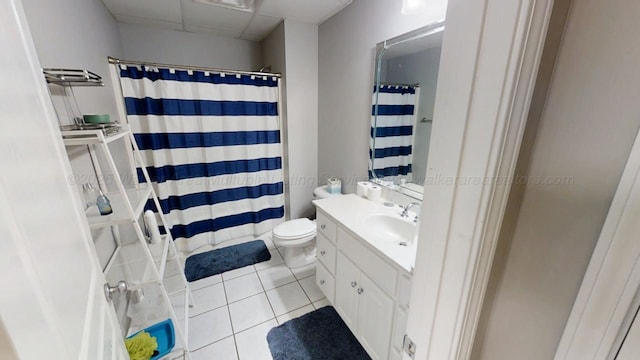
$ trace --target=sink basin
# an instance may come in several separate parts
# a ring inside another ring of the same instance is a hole
[[[397,216],[379,214],[369,216],[365,220],[365,224],[372,233],[375,233],[378,238],[401,245],[405,246],[413,241],[416,228],[416,224],[410,220],[405,220]]]

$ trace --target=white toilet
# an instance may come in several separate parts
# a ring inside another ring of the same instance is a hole
[[[316,222],[305,218],[300,218],[287,221],[276,226],[272,231],[272,239],[275,245],[285,249],[284,258],[286,265],[290,268],[295,268],[307,265],[313,263],[316,258],[315,250],[316,228]],[[342,194],[332,194],[326,191],[326,186],[322,186],[314,189],[314,198],[319,199],[337,196]]]

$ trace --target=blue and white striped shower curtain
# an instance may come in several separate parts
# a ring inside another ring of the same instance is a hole
[[[374,86],[372,112],[370,147],[370,160],[372,164],[370,172],[374,173],[377,178],[396,181],[402,178],[412,181],[412,159],[413,137],[416,120],[417,108],[416,101],[419,97],[419,87],[403,85],[381,85],[377,92]]]
[[[278,78],[270,77],[179,70],[140,66],[119,65],[120,78],[129,123],[141,152],[179,251],[191,251],[205,245],[213,245],[235,238],[265,233],[284,220],[284,202],[281,135],[278,111]],[[138,168],[138,180],[145,180]]]

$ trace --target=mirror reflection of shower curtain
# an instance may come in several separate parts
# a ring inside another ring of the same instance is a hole
[[[419,86],[397,85],[381,85],[378,92],[374,87],[372,113],[372,120],[370,146],[370,160],[372,164],[370,176],[385,180],[390,180],[397,183],[400,179],[406,179],[408,183],[412,181],[412,156],[417,113],[417,99],[419,99]]]
[[[179,250],[188,252],[205,245],[212,245],[240,237],[260,235],[270,230],[284,219],[284,203],[281,136],[278,111],[279,79],[275,77],[214,73],[139,66],[117,65],[128,119],[153,184]],[[139,181],[144,182],[142,172],[138,169]],[[156,209],[150,201],[147,206]]]

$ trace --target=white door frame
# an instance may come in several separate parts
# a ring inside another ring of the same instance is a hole
[[[640,242],[637,237],[640,232],[640,132],[636,138],[591,259],[555,356],[554,360],[567,360],[614,359],[640,302]]]
[[[502,221],[516,164],[554,0],[449,0],[446,18],[447,28],[444,35],[428,168],[424,195],[416,263],[414,273],[407,333],[416,345],[415,359],[441,360],[446,359],[469,359]]]
[[[129,359],[113,307],[104,296],[103,284],[106,282],[96,254],[87,220],[81,206],[81,201],[71,175],[71,168],[56,121],[55,114],[22,6],[21,0],[0,1],[0,43],[3,48],[12,50],[0,59],[0,66],[4,71],[3,81],[0,85],[0,114],[3,120],[0,135],[0,286],[0,325],[2,339],[0,345],[9,343],[13,350],[8,354],[0,348],[0,356],[24,359],[105,359],[120,360]]]

